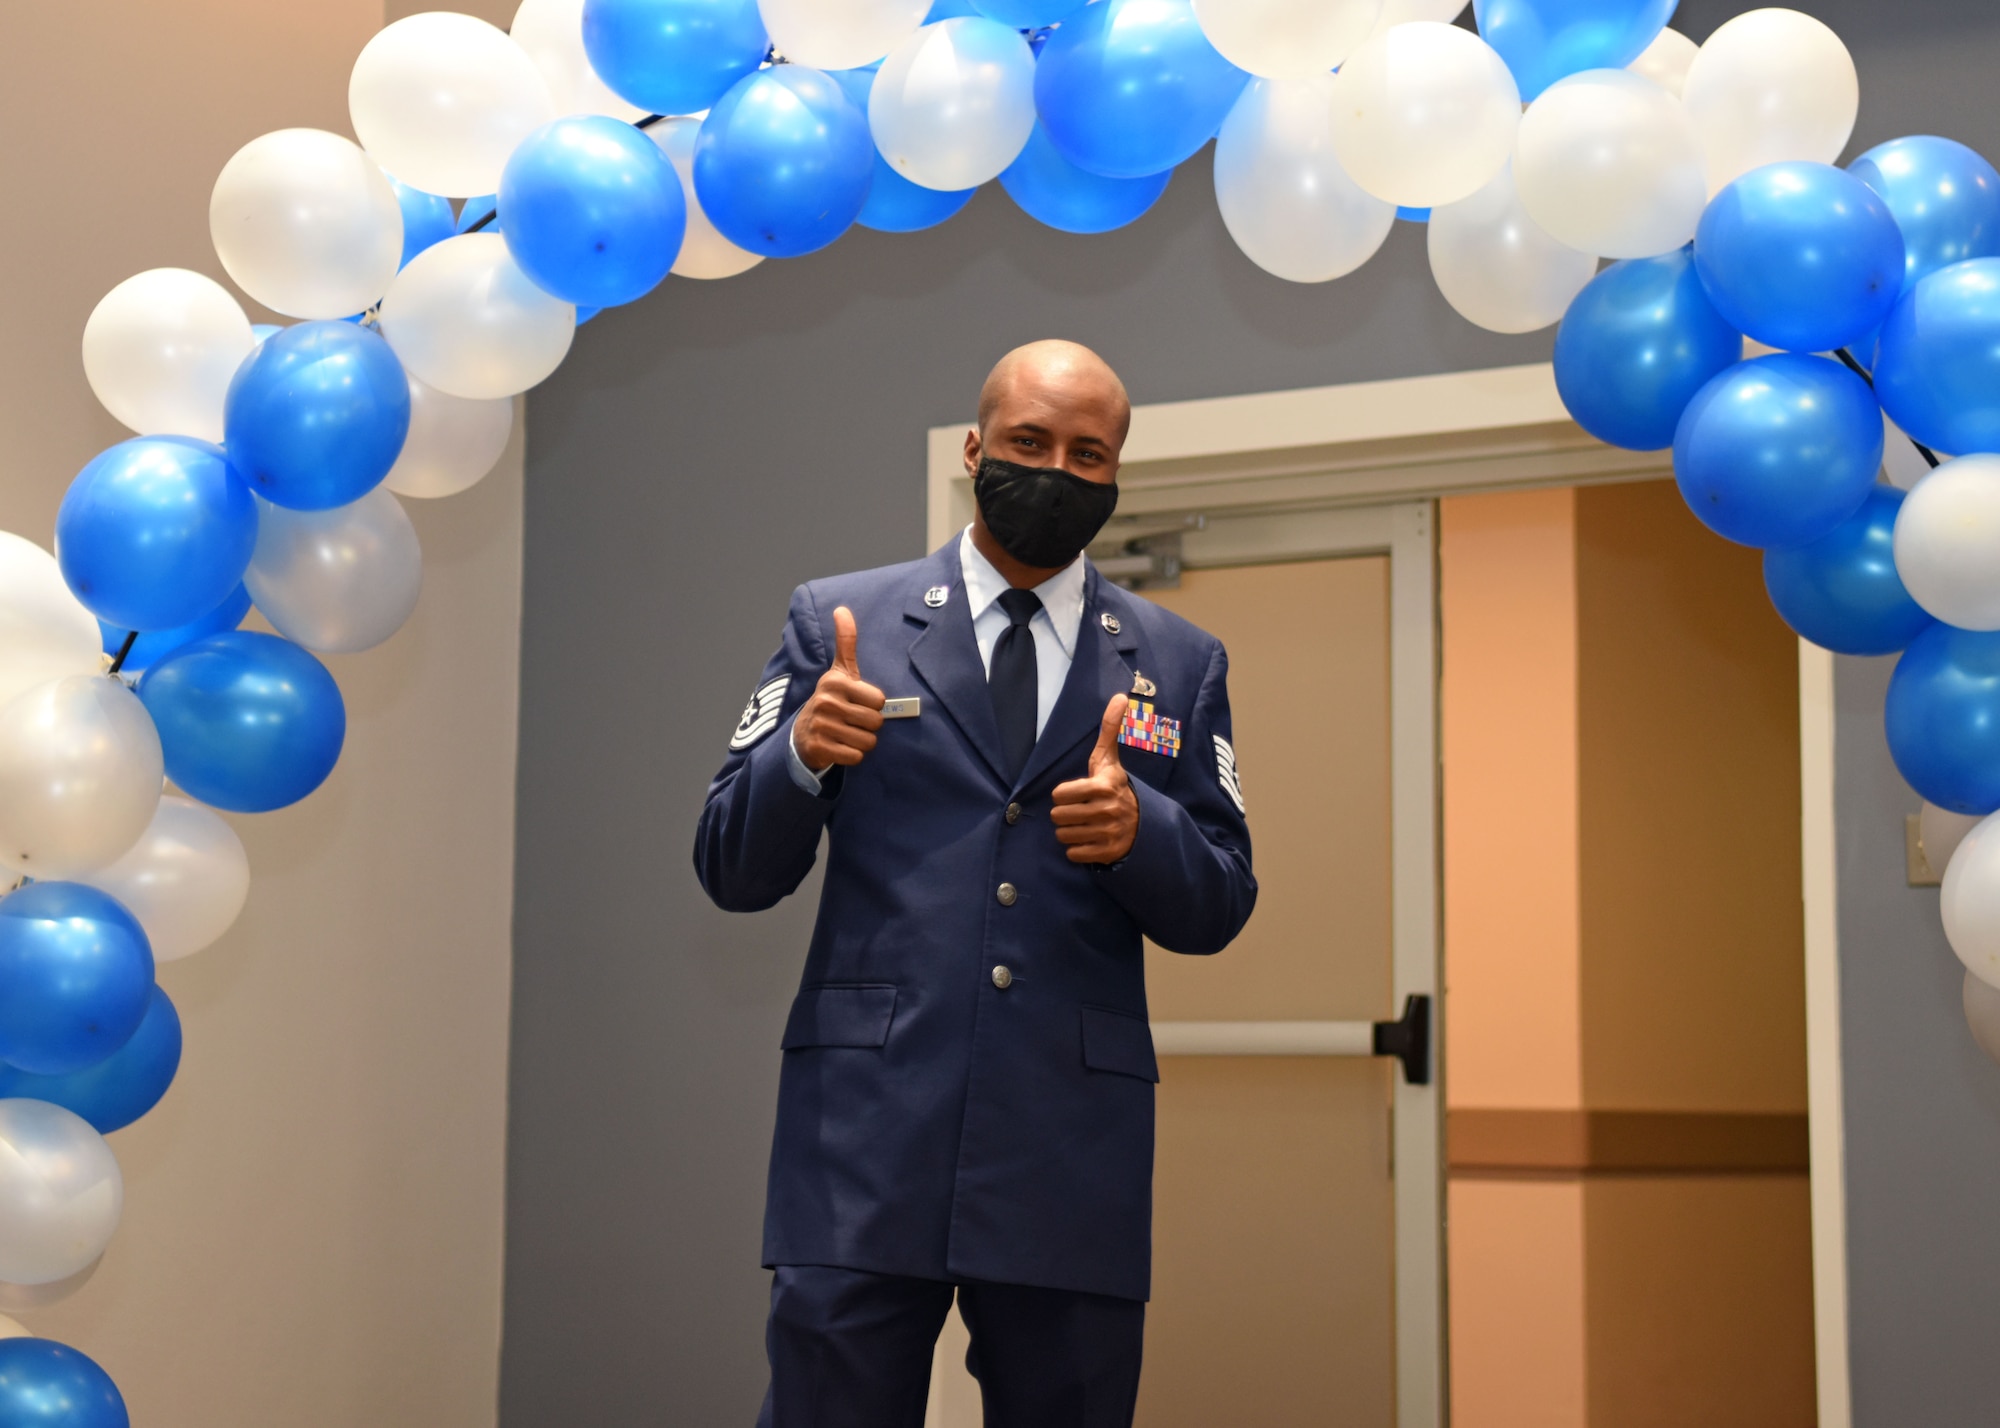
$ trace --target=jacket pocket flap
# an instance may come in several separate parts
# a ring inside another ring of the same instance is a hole
[[[886,1044],[898,990],[890,984],[809,987],[801,991],[793,1004],[781,1044],[782,1049],[817,1047],[879,1048]]]
[[[1090,1069],[1118,1073],[1157,1083],[1159,1078],[1149,1023],[1145,1019],[1110,1009],[1086,1006],[1081,1009],[1084,1066]]]

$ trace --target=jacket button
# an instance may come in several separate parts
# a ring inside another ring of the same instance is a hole
[[[1015,904],[1018,894],[1016,887],[1010,882],[1002,882],[997,889],[997,899],[1002,906],[1011,906]]]
[[[1004,965],[998,965],[993,968],[991,975],[992,984],[998,989],[1005,990],[1013,983],[1013,975],[1008,967]]]
[[[1022,811],[1019,803],[1010,803],[1005,810],[1005,820],[1007,824],[1012,825],[1017,823]]]

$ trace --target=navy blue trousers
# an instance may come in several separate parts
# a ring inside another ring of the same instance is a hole
[[[1013,1285],[949,1283],[830,1267],[784,1265],[775,1269],[766,1339],[772,1378],[757,1428],[923,1428],[935,1342],[955,1294],[971,1340],[966,1365],[980,1385],[986,1428],[1128,1428],[1133,1419],[1141,1365],[1145,1305],[1141,1302],[1069,1291]]]

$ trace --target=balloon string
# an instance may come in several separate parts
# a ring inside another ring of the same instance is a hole
[[[1874,381],[1870,372],[1845,348],[1836,349],[1835,354],[1845,365],[1873,388]],[[1909,437],[1911,444],[1926,461],[1931,468],[1935,469],[1941,464],[1940,459],[1932,450],[1913,437]]]
[[[114,676],[120,672],[140,633],[137,629],[129,631],[109,668],[108,673]]]
[[[662,114],[651,114],[635,123],[634,127],[641,130],[647,129],[668,117]]]
[[[490,211],[465,230],[467,235],[479,232],[485,228],[497,218],[497,205],[494,210]]]

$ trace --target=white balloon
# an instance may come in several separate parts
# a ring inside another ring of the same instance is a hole
[[[250,297],[281,314],[308,319],[340,318],[365,310],[384,293],[400,262],[403,234],[400,205],[381,168],[348,139],[316,129],[287,129],[263,135],[241,148],[222,169],[211,195],[209,214],[212,242],[226,272]]]
[[[422,584],[421,550],[415,530],[394,494],[378,487],[352,504],[327,510],[305,511],[277,507],[259,498],[259,528],[256,548],[244,579],[256,607],[280,634],[311,651],[346,654],[368,649],[388,639],[406,622],[416,605]]]
[[[585,0],[522,0],[507,33],[533,61],[547,83],[556,115],[602,114],[631,123],[645,116],[646,111],[619,98],[601,79],[590,64],[582,39],[582,16]]]
[[[1996,1062],[2000,1062],[2000,989],[1989,985],[1968,971],[1964,976],[1961,995],[1962,1008],[1975,1042],[1987,1056]]]
[[[251,875],[245,850],[235,831],[215,811],[182,796],[164,795],[147,830],[124,856],[84,881],[116,898],[144,927],[156,963],[179,959],[213,944],[234,924],[247,899]]]
[[[2000,986],[2000,819],[1986,817],[1965,836],[1950,859],[1942,881],[1940,906],[1945,933],[1954,951],[1970,972],[1991,986]]]
[[[1218,135],[1214,164],[1215,193],[1223,220],[1240,249],[1264,270],[1294,282],[1319,282],[1337,278],[1363,265],[1380,247],[1395,222],[1395,205],[1365,193],[1348,174],[1335,152],[1332,129],[1337,86],[1332,75],[1303,79],[1251,81],[1226,117]]]
[[[1596,273],[1597,258],[1558,242],[1531,219],[1520,202],[1510,167],[1504,169],[1471,197],[1434,209],[1427,227],[1428,253],[1432,272],[1442,294],[1455,310],[1477,326],[1500,333],[1526,333],[1560,321],[1570,302]]]
[[[428,193],[465,197],[495,192],[507,160],[521,140],[558,115],[548,84],[534,60],[502,30],[473,16],[428,11],[398,20],[378,32],[361,51],[350,76],[349,105],[352,125],[364,148],[403,183]]]
[[[1648,47],[1626,68],[1658,85],[1677,98],[1682,95],[1687,74],[1699,48],[1690,38],[1671,28],[1664,28]]]
[[[0,530],[0,706],[33,687],[67,675],[92,673],[102,668],[102,632],[94,616],[78,602],[61,575],[55,558],[33,542]]]
[[[423,498],[446,497],[471,487],[494,467],[506,447],[513,425],[513,398],[467,399],[441,392],[410,376],[411,421],[402,451],[382,484],[399,495]]]
[[[1957,813],[1923,801],[1919,817],[1919,839],[1930,868],[1941,875],[1948,866],[1951,858],[1968,833],[1982,821],[1980,816]]]
[[[1720,26],[1700,49],[1686,75],[1682,96],[1705,153],[1711,194],[1746,172],[1771,163],[1792,160],[1834,163],[1850,137],[1858,112],[1858,79],[1852,57],[1833,30],[1817,19],[1792,9],[1769,8],[1746,12]]]
[[[933,0],[758,0],[759,13],[776,50],[788,61],[827,70],[862,67],[884,57],[924,22]]]
[[[231,377],[255,344],[249,320],[236,300],[220,285],[204,275],[184,269],[162,268],[143,272],[118,284],[97,304],[83,330],[82,353],[85,375],[98,399],[116,419],[141,434],[177,434],[222,442],[224,400]]]
[[[1512,172],[1525,210],[1554,239],[1579,251],[1618,259],[1656,256],[1679,248],[1692,239],[1708,198],[1700,144],[1681,102],[1649,80],[1624,70],[1598,69],[1571,75],[1552,85],[1535,100],[1521,121]]]
[[[1384,201],[1417,208],[1452,203],[1477,191],[1507,162],[1521,118],[1519,88],[1498,53],[1476,35],[1446,23],[1420,21],[1402,24],[1373,37],[1354,52],[1337,76],[1332,135],[1342,166],[1365,191]]]
[[[123,1184],[117,1161],[103,1137],[75,1113],[50,1103],[27,1099],[0,1099],[0,1279],[11,1285],[34,1286],[64,1281],[90,1268],[101,1255],[117,1227],[122,1212]]]
[[[1976,454],[1948,460],[1915,485],[1904,498],[1894,528],[1894,555],[1897,572],[1914,600],[1936,618],[1959,628],[1984,631],[2000,630],[2000,511],[2000,455]]]
[[[1420,21],[1452,23],[1470,6],[1471,0],[1383,0],[1382,9],[1371,33],[1370,38],[1398,25]]]
[[[669,159],[680,178],[687,207],[687,221],[682,246],[671,271],[680,276],[708,280],[738,275],[762,262],[763,255],[744,250],[723,237],[707,217],[698,200],[692,174],[694,148],[702,120],[691,117],[675,117],[649,127],[647,131]]]
[[[1034,98],[1035,56],[1023,35],[992,19],[960,16],[922,27],[893,49],[871,87],[867,113],[877,148],[895,172],[923,187],[956,192],[989,182],[1017,158],[1032,132],[1036,117]]]
[[[160,740],[151,719],[137,697],[116,678],[97,675],[70,675],[32,688],[0,707],[0,870],[46,880],[71,878],[105,867],[130,849],[148,827],[161,796],[164,771]]]
[[[1254,75],[1273,78],[1305,78],[1330,72],[1375,31],[1387,8],[1384,0],[1193,0],[1193,11],[1207,39],[1226,60]],[[1411,18],[1453,18],[1444,15]]]
[[[12,1284],[0,1280],[0,1309],[16,1312],[31,1311],[50,1307],[71,1297],[91,1280],[102,1262],[101,1255],[72,1275],[43,1284],[32,1285]]]
[[[534,386],[554,371],[568,351],[575,331],[575,309],[538,288],[515,264],[501,235],[483,232],[450,237],[417,255],[396,277],[380,305],[380,331],[410,374],[446,394],[475,399],[505,398]]]

